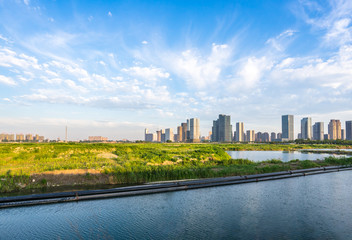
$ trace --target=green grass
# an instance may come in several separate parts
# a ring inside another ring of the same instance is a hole
[[[33,182],[32,176],[55,170],[88,169],[93,169],[113,178],[115,183],[132,184],[156,181],[202,178],[252,174],[333,165],[352,165],[352,158],[339,159],[335,158],[328,158],[324,161],[293,161],[286,163],[274,159],[258,163],[245,159],[233,159],[224,151],[231,150],[260,150],[264,151],[273,150],[288,150],[322,148],[344,148],[352,146],[345,146],[326,144],[307,144],[303,145],[297,144],[183,144],[174,143],[166,144],[146,143],[104,144],[96,143],[92,144],[86,143],[14,143],[0,145],[0,192],[16,191],[23,189],[39,188],[52,184],[45,179]],[[94,180],[93,176],[87,174],[83,177],[87,180]]]

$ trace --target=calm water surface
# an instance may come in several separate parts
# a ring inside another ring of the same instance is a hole
[[[350,239],[352,235],[352,170],[343,172],[332,173],[273,181],[201,189],[141,196],[60,204],[4,209],[0,210],[0,239]]]
[[[227,151],[228,154],[234,159],[248,159],[254,161],[262,161],[274,159],[279,159],[284,162],[288,162],[288,161],[297,159],[300,160],[318,160],[318,159],[322,160],[327,157],[331,156],[338,157],[343,157],[344,155],[331,154],[325,153],[311,153],[296,151]]]

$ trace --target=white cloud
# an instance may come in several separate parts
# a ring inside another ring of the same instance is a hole
[[[38,63],[38,61],[35,57],[31,57],[22,53],[23,54],[18,54],[15,52],[11,50],[5,48],[1,48],[3,49],[0,49],[0,66],[7,67],[12,67],[14,66],[26,69],[31,69],[29,68],[35,69],[40,71],[41,67]]]
[[[194,87],[198,89],[203,89],[219,81],[219,78],[223,69],[228,66],[231,55],[232,49],[228,45],[224,44],[222,45],[212,44],[211,53],[207,56],[202,56],[193,50],[187,50],[182,52],[181,55],[175,56],[167,56],[167,60],[166,58],[165,61],[169,61],[170,67],[179,77],[184,78],[189,86]]]
[[[289,29],[281,33],[277,36],[273,38],[269,38],[266,43],[271,45],[275,50],[280,51],[280,52],[285,50],[286,46],[288,45],[290,41],[289,40],[296,32],[295,30]]]
[[[0,39],[6,42],[10,42],[8,39],[0,34]]]
[[[241,82],[241,87],[245,86],[246,87],[250,88],[256,86],[262,77],[264,71],[269,71],[272,67],[273,63],[265,57],[259,58],[253,57],[249,57],[241,69],[238,74],[242,81]]]
[[[142,44],[146,45],[147,43],[148,45],[148,42],[144,40],[143,42],[142,40]]]
[[[158,80],[159,79],[166,79],[170,77],[170,74],[164,70],[160,68],[152,67],[145,67],[133,66],[135,67],[125,68],[120,71],[130,74],[129,75],[145,79],[148,81],[154,82]]]
[[[30,0],[23,0],[24,4],[28,6],[30,2]]]
[[[110,17],[112,17],[112,14],[109,10],[108,15]]]
[[[1,75],[0,76],[0,83],[8,85],[12,85],[13,87],[13,85],[17,85],[16,83],[12,78]]]

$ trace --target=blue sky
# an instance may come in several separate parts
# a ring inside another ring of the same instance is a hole
[[[66,124],[69,128],[69,140],[85,139],[91,135],[100,135],[115,139],[142,139],[145,126],[152,131],[169,127],[174,128],[187,118],[200,117],[202,135],[207,135],[219,113],[231,115],[232,123],[242,121],[246,130],[281,132],[281,114],[295,114],[295,133],[299,132],[299,120],[304,117],[312,117],[313,122],[324,121],[326,128],[329,120],[335,118],[345,121],[352,119],[352,1],[199,1],[70,1],[0,0],[0,132],[15,133],[37,133],[53,139],[64,136]]]

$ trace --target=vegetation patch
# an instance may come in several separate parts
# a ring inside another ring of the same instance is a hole
[[[327,144],[210,144],[197,144],[169,143],[165,144],[147,143],[130,143],[126,144],[96,143],[92,144],[86,143],[1,143],[0,147],[0,193],[59,186],[90,186],[98,184],[135,184],[158,181],[205,178],[253,174],[324,166],[335,165],[352,165],[352,158],[336,158],[332,157],[317,161],[304,161],[294,160],[287,163],[277,159],[261,162],[254,162],[247,159],[233,159],[225,152],[229,150],[254,150],[258,151],[279,150],[288,151],[300,149],[316,149],[347,148],[352,147]]]

